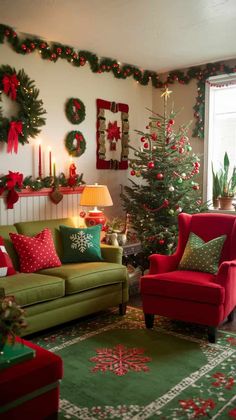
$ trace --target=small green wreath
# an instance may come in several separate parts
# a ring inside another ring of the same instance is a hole
[[[73,156],[74,157],[78,157],[82,155],[85,151],[86,147],[86,143],[83,134],[79,131],[71,131],[67,136],[65,142],[66,149],[68,150],[69,155]]]
[[[45,125],[45,119],[43,116],[46,112],[43,108],[43,101],[38,99],[39,90],[35,88],[34,83],[25,73],[23,69],[17,72],[15,69],[7,65],[2,65],[0,68],[0,94],[4,93],[20,106],[18,113],[15,117],[7,118],[3,116],[2,108],[0,106],[0,142],[4,142],[8,143],[8,152],[14,150],[17,154],[18,141],[22,144],[29,143],[28,137],[33,138],[39,134],[41,130],[38,128]]]
[[[72,98],[67,101],[66,106],[65,112],[68,119],[72,124],[80,124],[85,118],[86,113],[85,110],[85,106],[84,104],[80,99],[76,98]]]

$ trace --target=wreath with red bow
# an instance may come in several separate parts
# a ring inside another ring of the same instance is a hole
[[[82,155],[85,151],[86,147],[86,143],[83,134],[79,131],[71,131],[67,136],[65,142],[66,149],[68,150],[69,155],[73,156],[74,157],[78,157]]]
[[[46,112],[43,107],[43,101],[38,99],[39,90],[35,88],[34,83],[25,73],[23,69],[17,72],[15,69],[7,65],[2,65],[0,68],[0,94],[4,94],[19,105],[19,110],[17,115],[10,118],[4,117],[2,107],[0,107],[0,142],[7,142],[7,153],[18,152],[18,143],[24,144],[29,142],[29,137],[35,138],[41,131],[39,128],[45,124],[45,119],[43,116]]]
[[[85,118],[86,113],[85,110],[85,106],[81,100],[76,98],[72,98],[67,101],[66,106],[65,112],[68,119],[72,124],[80,124]]]

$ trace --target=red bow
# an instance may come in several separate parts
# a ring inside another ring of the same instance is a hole
[[[10,128],[8,134],[8,138],[7,153],[12,153],[12,151],[13,149],[16,154],[18,150],[18,135],[21,134],[22,134],[22,122],[20,121],[13,121],[11,122],[10,123]]]
[[[6,95],[9,95],[12,100],[16,100],[16,91],[19,84],[19,80],[17,79],[16,74],[12,74],[14,75],[6,75],[4,76],[2,81],[3,83],[3,90]]]
[[[15,187],[16,186],[21,189],[23,186],[23,175],[22,173],[9,171],[8,175],[7,176],[6,188],[9,190]]]
[[[19,197],[19,196],[16,190],[15,192],[15,187],[18,187],[20,190],[23,186],[23,174],[22,174],[18,172],[13,172],[9,171],[9,173],[6,178],[7,178],[7,180],[5,188],[6,189],[8,190],[7,199],[7,209],[12,209],[15,203],[18,201]]]
[[[77,110],[80,110],[81,108],[81,106],[79,102],[75,99],[74,98],[73,103]]]
[[[76,133],[75,136],[76,141],[77,139],[77,149],[80,150],[80,142],[84,141],[83,140],[83,136],[80,134]]]

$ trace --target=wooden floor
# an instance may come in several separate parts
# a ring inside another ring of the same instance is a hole
[[[236,332],[236,310],[235,308],[234,315],[234,320],[231,322],[227,322],[223,323],[219,328],[227,331]],[[138,295],[131,296],[129,302],[129,304],[133,306],[140,307],[142,306],[141,301],[140,295],[136,294]]]

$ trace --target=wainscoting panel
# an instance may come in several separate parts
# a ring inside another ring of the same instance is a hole
[[[80,194],[67,194],[69,193],[63,195],[63,199],[57,204],[55,204],[50,200],[49,196],[38,195],[24,196],[20,196],[19,200],[15,204],[13,209],[7,209],[5,199],[1,197],[0,200],[0,225],[8,225],[13,224],[17,222],[24,221],[28,221],[50,219],[64,218],[69,217],[79,217],[80,210],[81,210],[79,205],[80,199]]]

